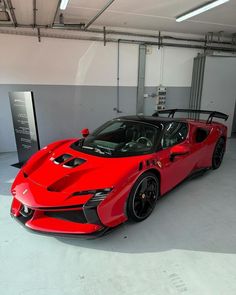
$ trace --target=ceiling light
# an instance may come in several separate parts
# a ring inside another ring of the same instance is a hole
[[[65,10],[69,1],[70,0],[62,0],[60,4],[60,8],[61,10]]]
[[[177,23],[178,22],[181,22],[185,20],[195,16],[213,8],[214,8],[227,2],[231,0],[215,0],[217,1],[212,1],[208,2],[203,5],[196,8],[181,15],[176,18]]]

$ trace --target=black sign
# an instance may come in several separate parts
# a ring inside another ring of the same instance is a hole
[[[18,155],[19,162],[18,166],[20,166],[30,158],[33,154],[39,150],[39,142],[37,126],[33,96],[33,92],[28,91],[28,92],[9,92],[10,103],[13,121],[16,143]]]

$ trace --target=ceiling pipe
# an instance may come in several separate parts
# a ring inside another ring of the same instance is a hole
[[[8,8],[9,8],[12,21],[13,21],[14,27],[17,27],[18,26],[17,21],[15,14],[13,5],[12,4],[11,0],[6,0]]]
[[[141,37],[156,38],[159,36],[157,35],[153,35],[137,33],[130,32],[118,31],[106,29],[107,34],[122,35],[132,36]],[[82,31],[82,29],[85,25],[82,23],[78,23],[80,24],[54,24],[52,28],[55,29],[68,30],[72,30],[76,31],[77,30]],[[101,29],[93,28],[91,29],[87,29],[86,32],[95,33],[103,33],[103,30]]]
[[[187,48],[207,50],[214,50],[232,52],[236,52],[236,47],[221,47],[218,45],[224,45],[226,44],[216,42],[218,46],[208,45],[206,43],[202,45],[194,44],[189,44],[171,43],[163,42],[164,39],[172,39],[180,41],[188,41],[192,40],[194,42],[199,42],[199,40],[191,39],[179,38],[168,36],[161,36],[162,42],[157,38],[158,42],[147,40],[136,40],[120,38],[118,39],[112,38],[106,38],[106,42],[113,42],[117,43],[119,39],[120,41],[121,43],[140,44],[152,45],[157,46],[176,47]],[[79,40],[100,41],[104,42],[104,38],[97,37],[91,36],[63,36],[49,35],[51,33],[41,32],[41,37],[50,37]],[[28,32],[10,31],[6,32],[9,33],[25,35],[34,36],[36,34]],[[32,28],[32,25],[16,25],[20,28],[25,28],[27,29]],[[14,28],[14,25],[1,25],[0,23],[0,28]],[[49,29],[52,27],[40,25],[36,25],[37,28],[45,29]],[[92,33],[89,29],[87,32]],[[80,32],[84,32],[83,30],[79,30]],[[232,46],[232,42],[228,44]],[[146,36],[141,36],[144,38]]]
[[[84,27],[84,30],[87,30],[95,21],[112,3],[116,0],[109,0],[108,2],[96,15],[90,20],[88,22]]]
[[[200,39],[188,38],[176,37],[165,35],[167,36],[163,36],[164,39],[168,39],[172,40],[183,41],[194,42],[205,43],[205,39]],[[232,45],[232,43],[231,42],[221,41],[220,44],[228,45]],[[210,43],[219,44],[219,42],[217,41],[213,41]]]
[[[30,29],[34,28],[33,27],[33,25],[25,25],[17,24],[17,28]],[[15,25],[13,24],[4,25],[6,24],[0,24],[0,28],[15,28]],[[51,28],[47,25],[36,25],[36,28],[46,29],[50,29]]]
[[[118,113],[121,113],[120,108],[120,39],[118,39],[117,44],[117,88],[116,86],[117,94],[116,92],[117,96],[116,107],[112,109]]]
[[[146,38],[153,38],[157,39],[159,37],[158,33],[157,35],[153,35],[140,33],[128,32],[122,31],[118,31],[106,29],[106,34],[113,35],[121,35],[137,37]],[[83,26],[82,22],[81,24],[57,24],[53,25],[52,29],[72,30],[77,31],[75,30],[82,31]],[[190,42],[194,42],[205,43],[205,39],[184,38],[180,37],[176,37],[165,35],[161,36],[165,39],[170,39],[174,40]],[[86,32],[94,33],[103,34],[103,30],[95,28],[90,29],[86,30]],[[220,43],[223,44],[228,45],[232,45],[232,43],[230,42],[221,41]],[[219,44],[218,40],[216,41],[212,41],[211,43]]]
[[[33,0],[33,28],[36,28],[37,24],[36,21],[37,7],[36,0]]]
[[[163,42],[162,41],[161,46],[168,47],[172,47],[187,48],[192,49],[211,50],[227,52],[236,52],[236,48],[229,48],[225,47],[204,45],[191,44],[169,43]],[[41,37],[52,38],[66,39],[77,40],[96,41],[100,42],[104,42],[104,39],[99,37],[79,36],[73,36],[51,35],[44,32],[41,32]],[[123,39],[107,38],[105,42],[109,42],[118,43],[118,40],[120,43],[133,44],[142,44],[147,45],[160,46],[160,42],[154,42],[147,40],[140,41],[142,40]],[[13,34],[19,35],[38,36],[36,35],[38,34],[33,31],[29,32],[22,32],[14,30],[15,31],[0,31],[0,33]],[[31,27],[32,29],[32,26],[27,26],[27,28]],[[14,28],[12,25],[10,28]]]
[[[164,42],[160,43],[158,40],[158,42],[154,42],[149,40],[145,40],[141,41],[142,40],[123,39],[107,38],[105,42],[109,42],[118,43],[118,40],[120,43],[133,44],[140,44],[157,46],[166,47],[173,47],[186,48],[193,49],[208,50],[212,50],[226,52],[230,52],[234,53],[236,52],[236,48],[234,48],[215,46],[191,44],[169,43]],[[41,37],[43,37],[65,39],[79,40],[92,41],[104,42],[104,39],[99,37],[87,36],[73,36],[67,35],[69,36],[57,35],[50,35],[50,33],[41,32]],[[22,32],[14,30],[15,31],[0,31],[0,33],[14,34],[19,35],[38,36],[36,35],[38,34],[33,31],[27,32]],[[13,28],[12,26],[9,28]],[[29,25],[28,28],[30,27]]]
[[[59,0],[57,4],[56,10],[54,15],[52,23],[52,28],[54,26],[57,15],[60,8],[60,5],[62,0]]]
[[[84,24],[80,23],[82,24],[56,24],[52,26],[48,25],[38,25],[35,27],[39,28],[44,29],[67,30],[71,30],[79,32],[84,32],[83,28]],[[158,39],[160,35],[153,35],[138,33],[110,30],[106,29],[106,35],[121,35],[134,37]],[[205,39],[199,39],[189,38],[177,37],[166,35],[162,35],[162,39],[189,42],[203,43],[203,44],[207,43]],[[85,31],[88,33],[95,33],[104,35],[104,31],[100,29],[94,28],[96,29],[89,29]],[[211,44],[234,45],[232,42],[221,41],[220,43],[217,41],[211,41]],[[17,27],[20,28],[32,28],[32,25],[22,25],[18,24]],[[14,27],[14,25],[8,24],[9,25],[1,24],[0,25],[0,29],[1,27],[5,28],[9,28]]]
[[[38,41],[41,42],[41,35],[40,28],[37,28],[38,37]]]
[[[66,25],[62,23],[59,23],[55,24],[50,28],[60,30],[77,31],[84,31],[84,29],[83,29],[85,25],[84,23],[80,23],[75,25],[76,24],[66,24]],[[88,30],[85,31],[87,32],[91,32],[90,29]],[[99,29],[99,34],[101,31],[101,33],[104,31],[100,30]]]
[[[120,35],[136,37],[158,39],[159,37],[159,33],[158,35],[154,35],[137,33],[121,31],[118,31],[106,29],[106,35]],[[205,44],[205,39],[185,38],[181,37],[177,37],[166,35],[164,35],[160,38],[164,39],[168,40],[168,39],[177,41],[192,42],[201,43]],[[84,31],[80,28],[83,27],[83,24],[67,24],[63,25],[59,24],[56,24],[51,28],[56,29],[82,31]],[[103,30],[94,28],[86,30],[86,32],[91,33],[104,34]],[[220,44],[225,45],[232,45],[232,42],[221,41]],[[215,44],[219,44],[219,42],[217,41],[212,41],[211,43]]]

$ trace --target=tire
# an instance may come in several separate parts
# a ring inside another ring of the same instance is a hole
[[[159,196],[159,180],[156,175],[150,172],[145,172],[139,177],[132,188],[128,199],[127,206],[127,213],[128,219],[132,221],[139,222],[145,220],[152,212],[156,204],[156,202]]]
[[[223,160],[224,155],[225,151],[225,146],[226,142],[224,138],[222,136],[217,142],[213,153],[212,160],[212,169],[214,170],[219,168],[220,167]]]

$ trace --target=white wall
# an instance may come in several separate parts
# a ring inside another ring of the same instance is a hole
[[[68,85],[76,85],[115,86],[117,82],[117,44],[113,43],[109,43],[104,47],[102,42],[83,41],[59,39],[45,38],[39,43],[36,37],[0,34],[1,53],[0,56],[0,84],[29,84]],[[153,45],[151,54],[147,54],[146,75],[146,86],[157,86],[162,82],[163,85],[168,86],[186,87],[191,85],[191,80],[193,59],[197,54],[198,50],[188,49],[168,48],[166,47],[159,50]],[[137,86],[138,53],[138,45],[121,44],[120,53],[120,86]],[[162,57],[163,59],[163,81],[160,80]]]
[[[225,123],[228,127],[228,136],[231,136],[234,114],[236,98],[236,57],[209,56],[206,59],[203,85],[202,96],[201,108],[206,109],[219,111],[225,113],[229,115],[227,122]]]
[[[191,83],[193,63],[193,58],[197,56],[199,50],[182,48],[178,48],[166,47],[159,49],[153,45],[151,55],[147,54],[146,65],[146,86],[155,86],[161,84],[165,86],[178,87],[190,87]]]
[[[39,43],[36,37],[0,34],[0,148],[0,152],[7,151],[12,151],[16,149],[8,95],[8,91],[33,91],[35,95],[39,132],[42,145],[61,138],[78,136],[78,130],[84,127],[88,127],[92,129],[118,114],[112,109],[116,107],[117,63],[117,52],[118,47],[116,43],[109,43],[105,46],[100,42],[45,38]],[[168,93],[171,98],[168,102],[170,106],[186,106],[189,95],[189,89],[191,82],[193,59],[197,54],[196,50],[189,49],[167,48],[158,49],[155,45],[148,49],[151,54],[147,54],[146,67],[146,86],[151,87],[148,91],[153,92],[160,83],[170,87]],[[120,44],[120,103],[120,108],[124,114],[134,114],[136,107],[136,103],[138,63],[138,45],[132,44]],[[150,99],[147,104],[151,112],[154,108],[155,103],[149,105]]]

